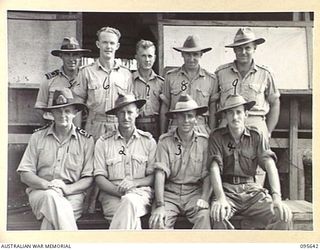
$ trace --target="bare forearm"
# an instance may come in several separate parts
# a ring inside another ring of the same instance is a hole
[[[118,189],[118,187],[112,183],[106,178],[103,176],[100,175],[95,177],[95,180],[97,184],[100,189],[101,190],[107,192],[108,194],[116,196],[121,197],[122,195]]]
[[[210,183],[210,179],[208,175],[203,181],[202,190],[201,200],[202,199],[206,201],[209,201],[210,196],[212,192],[212,189]]]
[[[267,172],[269,183],[271,189],[271,193],[274,194],[276,194],[281,197],[281,189],[279,177],[278,171],[274,162],[272,159],[269,160],[265,162],[265,167]]]
[[[82,178],[78,181],[72,184],[67,185],[68,187],[69,195],[72,194],[76,194],[81,193],[87,189],[92,184],[93,178],[94,177],[86,177]]]
[[[137,179],[135,181],[137,187],[148,186],[153,186],[154,182],[154,175],[149,175],[143,178]]]
[[[275,128],[278,122],[280,111],[280,101],[281,100],[277,99],[271,104],[270,105],[270,110],[268,114],[267,115],[267,120],[266,118],[267,127],[270,134]]]
[[[210,171],[210,182],[212,186],[216,199],[219,199],[225,197],[225,195],[223,189],[222,182],[220,174],[220,170],[218,165],[215,161],[211,164]]]
[[[32,188],[35,189],[45,190],[49,188],[50,182],[38,176],[31,172],[23,172],[20,174],[21,180],[21,181],[27,185],[27,186]]]
[[[168,110],[168,106],[164,103],[162,102],[160,110],[160,130],[161,134],[165,133],[167,131],[168,121],[166,117],[166,115],[165,115]]]
[[[156,170],[155,175],[154,189],[155,191],[155,201],[158,202],[163,202],[164,200],[164,188],[165,178],[165,174],[164,172],[160,170]]]

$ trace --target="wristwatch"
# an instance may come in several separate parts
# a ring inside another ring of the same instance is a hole
[[[157,209],[159,207],[165,206],[165,203],[162,201],[158,201],[155,203]]]

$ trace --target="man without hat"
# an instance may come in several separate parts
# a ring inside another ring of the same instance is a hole
[[[233,215],[238,214],[249,217],[262,224],[264,229],[272,229],[285,230],[290,229],[292,215],[290,209],[282,202],[281,197],[280,183],[277,168],[275,163],[276,159],[276,155],[272,152],[266,139],[259,130],[255,128],[247,127],[245,123],[248,116],[248,112],[257,103],[254,101],[247,102],[241,95],[234,94],[229,96],[220,108],[219,113],[223,112],[228,126],[214,130],[210,135],[208,150],[208,165],[210,173],[210,180],[215,196],[211,208],[211,213],[214,229],[230,229],[234,227],[229,220]],[[255,176],[258,163],[267,173],[271,191],[271,195],[260,184],[255,181]]]
[[[156,147],[156,143],[151,134],[135,128],[135,121],[138,116],[140,107],[141,109],[146,101],[142,99],[137,99],[132,95],[119,95],[114,108],[106,112],[107,115],[116,115],[119,123],[117,130],[109,132],[98,139],[95,146],[94,165],[94,173],[96,182],[100,190],[99,199],[102,205],[104,217],[110,224],[110,229],[141,229],[141,223],[140,218],[149,212],[153,195],[152,186],[154,178],[153,175],[153,167]]]
[[[257,46],[265,42],[265,38],[257,38],[252,29],[248,27],[244,27],[239,29],[236,34],[233,43],[224,47],[233,48],[236,59],[234,62],[219,66],[215,73],[216,73],[221,94],[219,104],[220,106],[224,106],[226,99],[234,90],[232,84],[236,84],[238,93],[248,100],[254,100],[256,103],[248,113],[248,117],[246,120],[246,125],[254,126],[260,130],[268,140],[278,121],[280,110],[280,94],[275,82],[273,74],[267,67],[256,63],[254,60],[254,54],[257,48]],[[265,174],[259,167],[257,176],[263,184]],[[220,126],[224,126],[226,124],[226,120],[222,119]]]
[[[171,111],[167,112],[167,116],[175,121],[177,125],[176,129],[164,134],[160,137],[156,153],[155,174],[155,198],[154,207],[149,222],[150,228],[157,229],[173,229],[179,213],[185,215],[189,221],[193,224],[193,229],[211,229],[209,207],[210,186],[209,177],[207,169],[207,156],[208,136],[199,132],[195,129],[196,120],[196,116],[201,115],[208,110],[207,106],[198,106],[196,102],[188,95],[181,95],[175,106]]]
[[[133,91],[136,98],[141,99],[146,99],[146,103],[142,109],[139,116],[136,120],[136,124],[139,129],[150,132],[157,141],[160,134],[159,117],[161,100],[163,88],[164,79],[153,71],[152,68],[155,61],[156,57],[155,53],[156,49],[155,45],[151,41],[145,40],[140,40],[136,46],[136,58],[138,65],[138,70],[133,73]]]
[[[120,65],[119,61],[115,60],[115,54],[120,46],[119,40],[122,34],[117,29],[110,27],[102,27],[97,33],[97,38],[96,45],[99,50],[99,58],[94,63],[85,66],[81,69],[79,77],[80,79],[79,84],[74,88],[74,92],[79,100],[87,104],[89,112],[86,122],[85,128],[94,138],[96,140],[102,135],[109,131],[116,129],[117,119],[114,115],[106,115],[105,112],[113,107],[118,94],[132,93],[132,74],[128,69]]]
[[[170,70],[165,76],[164,91],[164,98],[163,105],[161,105],[161,133],[167,132],[166,131],[168,124],[165,114],[169,109],[174,109],[177,102],[181,94],[189,94],[196,102],[199,105],[208,107],[208,111],[198,117],[198,122],[196,127],[200,132],[208,134],[211,129],[215,128],[216,124],[215,114],[216,110],[216,102],[219,96],[218,93],[218,86],[215,75],[208,72],[200,66],[200,61],[203,54],[211,50],[211,48],[201,46],[200,37],[193,35],[187,37],[182,47],[174,47],[175,50],[181,52],[184,62],[182,66],[176,69]],[[173,120],[169,120],[169,129],[175,128],[177,124]]]
[[[121,37],[120,31],[111,27],[103,27],[97,31],[97,38],[96,45],[99,50],[99,58],[93,63],[82,68],[79,74],[79,84],[74,88],[74,92],[78,100],[87,104],[89,112],[85,124],[85,130],[94,136],[95,141],[102,135],[108,132],[116,129],[118,123],[116,115],[106,115],[105,112],[114,107],[116,98],[117,98],[119,93],[124,94],[131,93],[133,88],[132,81],[132,75],[129,69],[122,66],[115,58],[115,52],[119,49],[120,45],[119,41]],[[95,209],[95,204],[98,193],[98,189],[94,186],[90,192],[90,199],[88,202],[88,212],[93,213]]]
[[[26,190],[32,210],[38,220],[42,220],[41,230],[77,230],[76,220],[81,217],[85,190],[91,185],[93,178],[93,159],[94,139],[83,130],[74,126],[72,121],[78,112],[87,108],[83,103],[75,103],[71,90],[67,88],[56,90],[53,94],[52,104],[42,110],[46,111],[50,111],[55,121],[40,129],[32,135],[22,159],[17,170],[21,177],[21,181],[29,187]]]
[[[47,107],[52,105],[54,92],[63,88],[69,88],[72,90],[78,83],[78,75],[81,57],[86,53],[91,51],[88,49],[81,49],[78,41],[73,37],[64,37],[60,49],[52,50],[51,53],[53,56],[60,57],[63,63],[60,69],[55,70],[49,73],[45,74],[46,79],[40,86],[35,106],[35,108],[40,109]],[[52,120],[53,118],[50,112],[45,112],[43,117],[48,120]],[[77,125],[80,125],[80,115],[78,119],[79,120],[75,121]]]

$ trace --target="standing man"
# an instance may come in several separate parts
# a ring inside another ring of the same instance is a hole
[[[208,152],[208,164],[210,172],[210,178],[215,196],[211,209],[211,213],[214,229],[224,229],[233,228],[229,220],[234,214],[238,214],[251,217],[260,222],[268,229],[286,230],[290,228],[292,215],[290,209],[282,202],[281,197],[280,183],[277,168],[275,164],[276,156],[271,150],[266,138],[256,128],[252,128],[245,126],[249,111],[255,105],[255,101],[247,102],[242,96],[234,94],[228,97],[225,101],[224,106],[220,107],[219,113],[222,111],[227,122],[227,127],[218,128],[210,134]],[[268,191],[255,181],[255,176],[258,163],[267,173],[271,191],[271,197],[268,193]]]
[[[145,40],[140,40],[136,46],[136,58],[138,65],[138,70],[133,73],[133,91],[137,99],[146,99],[146,103],[142,109],[139,116],[136,120],[136,124],[139,129],[150,132],[157,141],[160,134],[159,118],[160,110],[160,105],[163,88],[164,79],[153,71],[152,68],[155,61],[156,57],[155,53],[156,49],[154,45],[151,41]]]
[[[114,108],[106,112],[107,115],[116,115],[119,123],[117,130],[111,131],[100,137],[96,143],[94,159],[94,173],[96,182],[100,190],[99,200],[101,202],[105,219],[110,223],[110,229],[141,229],[141,223],[140,218],[149,212],[153,196],[153,192],[151,188],[154,179],[153,174],[153,167],[156,148],[156,143],[151,134],[140,130],[135,127],[135,121],[138,116],[140,108],[144,105],[146,101],[142,99],[138,100],[132,95],[119,95]]]
[[[119,40],[121,36],[119,30],[109,27],[102,27],[97,33],[98,40],[96,41],[96,45],[99,49],[99,57],[92,65],[85,66],[81,69],[79,77],[80,79],[79,84],[74,88],[74,92],[81,101],[87,104],[89,111],[85,127],[88,133],[92,134],[95,140],[107,132],[116,129],[117,119],[114,115],[106,115],[105,112],[114,107],[114,103],[119,93],[124,94],[132,92],[132,74],[128,69],[119,64],[119,62],[115,60],[115,54],[120,46]]]
[[[235,61],[218,67],[216,71],[219,86],[221,93],[219,105],[222,108],[225,104],[226,99],[234,90],[232,84],[237,84],[237,93],[241,95],[248,100],[254,100],[256,103],[248,113],[248,117],[245,124],[257,127],[267,139],[271,137],[271,134],[278,121],[280,109],[280,93],[276,86],[273,75],[267,67],[257,64],[254,60],[254,54],[258,45],[265,42],[265,38],[256,38],[251,28],[247,27],[239,29],[236,34],[233,43],[224,47],[233,48],[236,59]],[[226,125],[226,120],[222,119],[220,126]]]
[[[85,131],[74,126],[72,121],[77,112],[81,111],[87,107],[83,104],[74,102],[71,90],[66,88],[60,90],[56,90],[53,95],[52,104],[42,110],[51,112],[54,119],[54,122],[40,129],[32,135],[23,157],[17,170],[21,177],[21,181],[29,187],[26,190],[32,210],[38,220],[42,220],[41,230],[77,230],[76,220],[81,216],[83,208],[84,194],[85,190],[91,185],[93,178],[93,156],[94,142],[92,137],[88,135]]]
[[[181,94],[189,94],[197,103],[199,105],[208,107],[208,111],[201,116],[198,117],[198,122],[196,127],[201,133],[209,134],[210,130],[211,129],[215,128],[216,124],[215,114],[216,110],[216,102],[219,98],[218,91],[218,86],[215,75],[210,73],[204,69],[200,67],[200,61],[203,53],[210,51],[212,48],[205,48],[201,46],[199,36],[188,36],[183,45],[183,47],[173,48],[177,51],[181,52],[184,62],[183,66],[170,71],[165,75],[164,92],[164,101],[161,107],[161,118],[160,122],[161,128],[161,133],[167,132],[168,121],[166,118],[165,113],[170,109],[174,109],[177,102]],[[174,129],[177,124],[171,120],[169,122],[169,129]]]
[[[168,132],[160,137],[156,153],[155,174],[155,207],[149,220],[150,228],[157,229],[173,229],[177,218],[179,214],[184,214],[190,222],[194,224],[193,229],[211,229],[209,207],[208,201],[211,193],[209,177],[207,169],[207,157],[208,135],[199,133],[195,128],[196,120],[196,116],[201,115],[207,111],[207,106],[198,106],[196,102],[188,95],[181,95],[174,109],[166,113],[169,117],[174,119],[177,125],[177,129]]]
[[[45,108],[52,105],[54,92],[63,88],[69,88],[72,90],[78,83],[78,75],[81,58],[83,54],[91,51],[88,49],[81,49],[78,41],[73,37],[65,37],[62,42],[60,49],[52,50],[51,53],[53,56],[60,57],[63,63],[62,67],[49,73],[45,74],[46,80],[40,86],[35,106],[35,108],[40,109]],[[50,112],[43,113],[44,118],[48,120],[54,120]],[[77,125],[80,125],[80,121],[77,121]]]

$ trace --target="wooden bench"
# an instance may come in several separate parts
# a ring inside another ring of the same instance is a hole
[[[313,216],[312,203],[306,201],[300,200],[288,200],[284,202],[291,208],[293,215],[293,226],[292,230],[301,230],[308,231],[313,230]],[[10,211],[8,214],[7,226],[7,230],[39,230],[40,226],[40,221],[36,220],[30,208],[26,207],[25,209],[18,211]],[[101,212],[97,211],[96,213],[92,214],[87,214],[81,217],[77,222],[79,230],[95,230],[108,229],[109,226],[106,221],[105,221]],[[247,230],[253,230],[262,229],[260,224],[253,219],[248,218],[241,216],[234,216],[231,221],[236,229]],[[191,229],[192,227],[191,223],[187,221],[185,217],[179,217],[175,226],[176,229]],[[149,216],[143,216],[142,219],[142,229],[148,229],[148,222]]]

